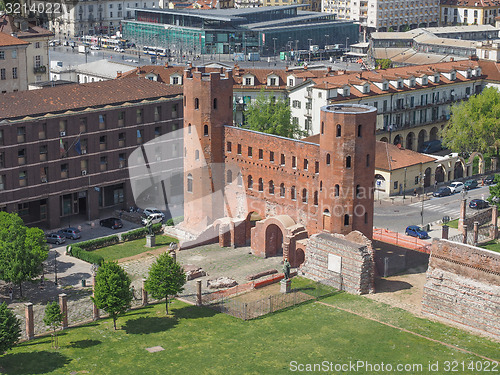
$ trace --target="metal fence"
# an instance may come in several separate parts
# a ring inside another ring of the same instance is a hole
[[[228,298],[224,297],[213,303],[206,306],[217,311],[223,313],[245,320],[253,319],[265,315],[293,306],[304,302],[315,298],[314,297],[299,291],[295,290],[289,293],[275,294],[258,300],[245,302],[236,300],[233,298]]]
[[[492,226],[491,224],[489,225],[483,226],[478,229],[477,243],[481,243],[489,241],[495,239],[491,236]],[[462,233],[449,237],[449,240],[452,241],[462,243],[464,242],[464,237]],[[474,232],[469,230],[467,233],[467,239],[466,243],[470,245],[474,245]]]

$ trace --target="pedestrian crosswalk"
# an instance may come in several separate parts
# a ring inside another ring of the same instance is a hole
[[[452,219],[457,218],[459,218],[460,214],[460,207],[449,206],[445,205],[432,203],[433,202],[424,201],[424,210],[436,211],[451,217]],[[420,208],[422,206],[422,202],[414,202],[416,203],[411,203],[409,206]]]

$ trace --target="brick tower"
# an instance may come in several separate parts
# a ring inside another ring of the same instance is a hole
[[[320,192],[318,224],[325,230],[335,233],[347,234],[353,230],[358,230],[371,239],[373,234],[373,192],[375,151],[376,108],[368,106],[352,104],[353,105],[329,105],[321,108],[320,143]]]
[[[184,226],[198,231],[203,229],[217,219],[224,216],[224,204],[221,192],[224,187],[224,125],[232,125],[232,97],[233,83],[231,71],[221,72],[205,72],[205,68],[185,69],[184,78],[184,176]]]

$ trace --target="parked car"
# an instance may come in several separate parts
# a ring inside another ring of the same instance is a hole
[[[114,229],[122,228],[123,226],[121,219],[112,217],[111,218],[107,218],[102,220],[100,220],[100,226],[104,226],[109,228]]]
[[[477,180],[474,180],[473,179],[465,181],[464,186],[465,190],[470,190],[475,188],[478,187],[478,183]]]
[[[59,245],[63,243],[65,243],[65,237],[62,235],[58,233],[51,233],[47,235],[46,236],[46,242],[49,243]]]
[[[494,184],[495,176],[496,175],[490,175],[488,176],[483,179],[484,183],[484,184],[489,185]]]
[[[456,193],[460,193],[464,188],[464,183],[456,181],[454,182],[453,182],[448,186],[451,191],[452,194]]]
[[[489,207],[489,203],[487,201],[480,199],[474,199],[470,201],[469,206],[470,208],[475,209],[481,209]]]
[[[90,48],[92,50],[100,50],[100,47],[96,45],[91,45]]]
[[[422,229],[418,226],[414,225],[410,226],[408,226],[405,231],[406,235],[419,238],[420,239],[425,239],[430,238],[430,237],[427,232]]]
[[[71,227],[67,227],[69,228],[65,228],[58,231],[58,233],[62,235],[66,238],[74,240],[81,238],[81,232],[79,229]]]
[[[152,224],[162,223],[164,219],[164,216],[160,213],[153,213],[148,216],[144,216],[141,221],[143,225],[147,225],[149,218],[153,219],[152,220]]]
[[[448,196],[452,194],[452,193],[449,187],[440,187],[438,190],[433,193],[434,198],[435,197],[439,197]]]
[[[158,214],[162,216],[162,220],[166,219],[164,213],[159,210],[160,209],[149,207],[149,208],[145,208],[143,211],[144,216],[147,217],[150,215],[154,214]]]

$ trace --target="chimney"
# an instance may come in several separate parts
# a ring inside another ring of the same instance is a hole
[[[450,57],[450,61],[453,62],[454,61],[454,57]]]
[[[327,73],[331,73],[332,69],[329,65],[327,68]]]
[[[166,62],[164,67],[167,68],[169,68],[169,64],[168,61]]]
[[[285,72],[288,72],[289,70],[288,64],[285,68]]]
[[[122,77],[123,73],[122,75],[122,71],[117,71],[117,75],[116,78],[118,78]]]

